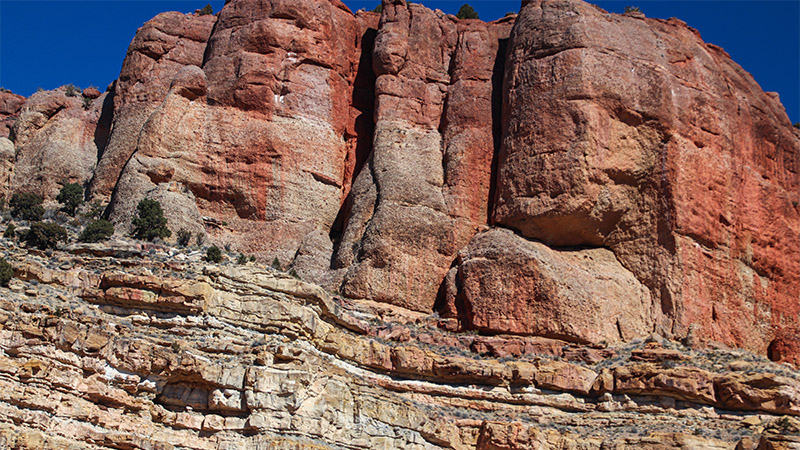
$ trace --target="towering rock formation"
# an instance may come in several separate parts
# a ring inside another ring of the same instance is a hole
[[[610,248],[623,267],[650,289],[655,331],[668,336],[685,336],[691,327],[698,327],[698,337],[765,353],[772,340],[797,329],[800,309],[800,217],[798,213],[800,140],[775,96],[763,93],[755,82],[719,48],[702,42],[697,32],[677,20],[653,20],[631,15],[609,15],[592,5],[574,1],[530,2],[520,13],[509,44],[504,109],[504,138],[499,160],[495,224],[518,231],[520,241],[533,238],[553,247],[578,246]],[[527,279],[528,289],[549,281],[582,290],[580,281],[565,276],[541,274]],[[484,288],[478,304],[534,301],[535,296],[506,297],[501,291],[494,296]],[[609,310],[597,307],[607,300],[600,294],[585,312],[605,316]],[[476,296],[469,283],[463,284],[465,297]],[[497,261],[490,275],[509,268]],[[640,313],[652,309],[645,300]],[[639,294],[633,290],[614,299]],[[509,327],[492,331],[520,331]],[[609,274],[593,273],[600,280]]]
[[[91,198],[110,201],[108,215],[124,233],[141,198],[160,199],[171,228],[209,234],[211,242],[292,266],[302,277],[353,298],[364,298],[443,316],[442,327],[493,334],[537,335],[584,343],[627,341],[651,334],[743,347],[782,361],[798,362],[800,314],[800,138],[775,95],[768,94],[720,48],[703,42],[697,32],[677,20],[646,19],[640,14],[615,15],[578,0],[526,1],[520,13],[493,23],[461,19],[402,0],[384,0],[382,14],[349,11],[339,0],[230,0],[218,15],[163,13],[141,27],[130,47],[119,79],[106,96],[87,101],[87,109],[61,91],[35,94],[21,108],[11,141],[0,139],[0,189],[33,190],[52,198],[62,182],[91,180]],[[19,99],[3,92],[3,121],[17,114]]]
[[[11,133],[16,150],[13,174],[10,179],[10,189],[15,192],[22,191],[34,192],[47,200],[54,200],[62,185],[69,183],[87,184],[92,178],[99,154],[107,139],[110,116],[106,105],[107,94],[85,97],[72,85],[49,91],[34,93],[23,105]]]
[[[111,218],[120,223],[127,223],[138,200],[143,197],[169,198],[164,210],[173,227],[202,231],[201,215],[230,225],[220,239],[248,252],[269,251],[263,256],[277,256],[288,263],[309,235],[322,237],[322,269],[328,269],[332,245],[327,235],[334,223],[354,172],[358,110],[353,106],[354,88],[361,52],[362,31],[375,15],[366,14],[356,17],[340,3],[323,0],[307,2],[257,2],[243,0],[231,2],[221,13],[205,50],[202,67],[186,66],[173,76],[165,98],[147,119],[136,147],[119,180],[111,207]]]
[[[418,5],[393,0],[385,3],[374,51],[376,80],[375,140],[370,158],[354,184],[352,205],[335,260],[336,267],[348,267],[341,292],[351,296],[371,298],[422,311],[431,310],[441,283],[457,252],[481,225],[486,224],[494,143],[493,99],[494,88],[503,79],[497,68],[497,58],[503,56],[501,44],[510,31],[511,21],[489,24],[478,21],[461,21]]]
[[[174,76],[186,65],[201,65],[209,34],[217,18],[212,15],[199,16],[174,12],[167,12],[158,15],[143,25],[138,31],[128,49],[119,78],[115,84],[113,100],[114,116],[113,130],[97,166],[91,185],[92,196],[98,200],[108,200],[127,162],[135,150],[144,124],[164,99]]]

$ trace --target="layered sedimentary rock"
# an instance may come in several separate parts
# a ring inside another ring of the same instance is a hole
[[[552,246],[600,246],[611,249],[621,264],[651,291],[658,332],[684,336],[690,327],[698,327],[698,337],[765,352],[773,337],[797,328],[800,308],[800,218],[798,214],[800,139],[775,96],[763,93],[750,75],[737,66],[722,49],[703,43],[697,32],[676,20],[652,20],[632,15],[614,16],[581,1],[529,2],[520,13],[509,44],[503,117],[504,138],[499,161],[495,223]]]
[[[114,115],[113,131],[99,161],[91,186],[92,196],[98,200],[108,200],[126,163],[135,150],[144,124],[164,99],[174,76],[186,65],[200,66],[202,62],[207,40],[217,16],[209,15],[202,16],[172,12],[166,12],[158,15],[143,25],[137,32],[128,49],[119,78],[115,84],[113,101]]]
[[[511,358],[486,349],[488,344],[511,350],[514,339],[448,333],[437,329],[433,317],[374,302],[347,300],[269,268],[252,265],[205,265],[183,251],[132,242],[74,245],[50,255],[35,255],[4,240],[0,248],[13,267],[16,277],[0,298],[0,447],[19,449],[214,449],[363,449],[386,448],[476,450],[599,449],[792,449],[800,439],[800,375],[786,367],[737,351],[696,352],[668,341],[635,342],[624,346],[589,348],[551,339],[531,338]]]
[[[502,55],[501,41],[507,37],[512,21],[488,24],[477,21],[461,21],[418,5],[394,1],[385,3],[374,51],[376,82],[375,137],[372,154],[353,186],[352,205],[335,259],[335,267],[348,267],[341,290],[348,296],[371,298],[422,311],[431,309],[442,281],[457,252],[486,221],[494,150],[493,106],[498,106],[494,88],[503,80],[496,65]]]
[[[109,115],[103,115],[106,94],[95,98],[84,97],[73,85],[50,91],[37,92],[27,99],[20,111],[12,131],[16,153],[10,188],[14,192],[24,191],[33,192],[48,200],[53,200],[65,183],[87,184],[92,178],[100,149],[104,147],[108,132]]]

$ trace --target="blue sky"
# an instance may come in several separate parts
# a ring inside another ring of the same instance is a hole
[[[27,96],[38,88],[51,89],[71,82],[81,87],[93,85],[103,88],[118,76],[127,47],[139,26],[159,12],[171,10],[190,12],[210,3],[216,12],[223,6],[223,0],[96,0],[80,1],[0,0],[0,86]],[[800,0],[753,1],[743,0],[623,0],[592,2],[611,12],[622,12],[627,5],[636,5],[649,17],[667,18],[678,17],[700,31],[705,41],[721,46],[758,81],[765,91],[778,91],[792,122],[800,122]],[[493,20],[510,11],[518,11],[521,2],[500,0],[489,1],[471,0],[471,4],[484,20]],[[465,0],[422,0],[426,6],[454,14]],[[351,9],[371,9],[378,4],[378,0],[344,0]]]

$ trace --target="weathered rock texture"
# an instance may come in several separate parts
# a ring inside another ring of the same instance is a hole
[[[0,292],[0,447],[19,449],[217,449],[365,449],[384,448],[478,450],[501,449],[671,449],[794,449],[800,439],[800,373],[741,352],[694,352],[669,342],[592,349],[543,338],[530,338],[525,350],[503,358],[485,348],[491,342],[484,337],[441,332],[432,317],[372,302],[346,300],[271,269],[254,266],[206,266],[172,250],[121,243],[110,246],[84,245],[48,256],[33,255],[4,241],[1,248],[18,278]],[[513,339],[494,337],[493,344],[511,350]]]
[[[495,333],[533,334],[580,342],[613,342],[630,340],[635,337],[648,335],[652,330],[651,305],[649,292],[633,275],[620,265],[611,251],[600,248],[571,251],[555,251],[543,244],[526,240],[507,230],[496,229],[477,235],[460,255],[458,265],[448,277],[448,313],[460,315],[460,319],[474,329]]]
[[[375,137],[372,154],[354,184],[352,204],[335,259],[335,267],[348,267],[341,291],[347,295],[370,298],[424,311],[431,310],[442,281],[457,252],[487,220],[495,132],[493,108],[500,99],[494,97],[496,85],[502,81],[502,72],[498,72],[497,64],[512,21],[488,24],[478,21],[460,21],[417,4],[408,5],[402,1],[385,2],[374,50],[376,82]]]
[[[16,154],[10,185],[12,191],[24,191],[37,193],[47,200],[53,200],[63,185],[69,183],[87,184],[92,178],[100,149],[104,147],[108,132],[108,116],[103,117],[106,94],[96,98],[83,97],[73,85],[50,91],[44,91],[33,94],[22,107],[12,130]]]
[[[585,3],[573,1],[530,2],[520,13],[509,44],[504,109],[504,139],[499,161],[495,223],[552,246],[601,246],[611,249],[622,265],[651,290],[658,332],[683,337],[691,326],[699,327],[697,337],[765,353],[773,338],[797,327],[800,308],[800,218],[797,205],[800,198],[800,139],[775,96],[764,94],[754,80],[717,47],[703,43],[697,32],[677,20],[667,21],[612,15]]]
[[[19,98],[3,93],[0,119],[6,123],[20,110],[10,141],[0,140],[0,192],[31,190],[52,198],[64,182],[90,182],[90,198],[111,203],[106,211],[123,235],[141,198],[159,199],[175,236],[180,229],[210,236],[207,241],[292,268],[302,277],[349,297],[378,301],[420,312],[440,312],[445,329],[549,337],[591,344],[626,341],[653,333],[701,346],[718,342],[796,364],[800,361],[800,161],[800,132],[792,127],[776,95],[766,93],[720,48],[704,43],[696,32],[678,20],[648,20],[640,14],[614,15],[577,0],[526,1],[520,13],[492,23],[460,19],[401,0],[384,0],[382,13],[351,12],[338,0],[231,0],[218,15],[163,13],[141,28],[131,44],[120,77],[103,96],[92,88],[69,98],[63,90],[35,94],[19,109]]]
[[[186,15],[175,12],[167,12],[154,17],[139,29],[128,49],[119,78],[115,83],[113,102],[114,114],[113,130],[98,164],[91,187],[93,198],[107,200],[110,196],[126,163],[135,150],[144,124],[164,99],[175,75],[186,65],[200,66],[202,62],[207,40],[216,19],[213,15]]]
[[[13,93],[5,90],[0,90],[0,137],[8,138],[14,123],[19,114],[19,110],[20,110],[25,101],[25,97]]]
[[[188,66],[171,75],[169,91],[147,120],[136,147],[119,180],[111,207],[111,217],[121,224],[127,223],[138,199],[162,191],[172,192],[177,201],[164,205],[172,227],[202,231],[201,215],[230,224],[230,229],[219,238],[249,252],[270,251],[267,255],[288,263],[310,234],[331,229],[346,195],[355,166],[358,110],[353,100],[363,31],[378,15],[364,13],[357,18],[341,4],[324,0],[305,2],[257,2],[242,0],[231,3],[221,12],[205,51],[202,67]],[[324,268],[328,268],[332,246],[328,238],[327,253],[323,252]]]

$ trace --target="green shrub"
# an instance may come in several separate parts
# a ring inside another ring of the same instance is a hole
[[[14,224],[13,223],[9,223],[5,230],[2,236],[6,239],[12,240],[15,238],[16,234],[16,228]]]
[[[200,8],[199,15],[209,15],[213,14],[213,9],[211,5],[209,4],[208,4],[201,9]]]
[[[371,11],[377,13],[382,13],[383,7],[382,9],[382,4],[379,4]]]
[[[131,222],[134,228],[132,233],[135,238],[151,241],[157,238],[165,238],[171,236],[171,232],[166,226],[167,220],[163,215],[162,207],[158,201],[149,199],[142,199],[137,206],[137,214]]]
[[[0,286],[4,287],[8,287],[10,281],[13,277],[13,269],[9,263],[5,259],[0,257]]]
[[[201,232],[198,232],[196,236],[196,241],[197,245],[202,247],[205,241],[205,234]]]
[[[222,254],[221,249],[214,245],[208,248],[206,254],[206,260],[210,262],[219,263],[222,259]]]
[[[10,200],[11,212],[12,217],[25,220],[34,221],[40,221],[44,213],[44,209],[42,206],[43,201],[42,197],[32,193],[15,193]]]
[[[792,125],[796,128],[800,129],[800,122],[796,122]]]
[[[463,4],[456,15],[457,19],[479,19],[479,15],[473,8],[473,7],[467,4]]]
[[[82,105],[85,110],[89,110],[91,108],[93,101],[93,99],[88,97],[83,97],[83,105]]]
[[[78,183],[71,183],[63,185],[56,199],[59,203],[63,205],[62,210],[71,216],[74,216],[77,209],[80,205],[84,203],[84,194],[83,189]]]
[[[256,259],[254,255],[250,255],[249,257],[249,261],[251,262],[255,262]]]
[[[70,97],[74,97],[78,96],[80,90],[74,84],[70,84],[66,86],[65,91],[66,96]]]
[[[248,260],[246,256],[244,254],[240,253],[237,259],[237,264],[242,265],[246,264]]]
[[[94,219],[100,218],[105,210],[105,206],[99,201],[95,200],[90,203],[87,210],[83,213],[84,217]]]
[[[114,227],[112,223],[103,219],[99,219],[88,224],[81,234],[78,239],[81,242],[93,243],[109,239],[114,233]]]
[[[624,10],[624,13],[630,13],[637,12],[641,12],[639,7],[633,6],[626,6]]]
[[[277,270],[282,270],[280,263],[277,257],[276,256],[273,260],[271,265],[272,267],[273,268]]]
[[[32,223],[29,230],[25,235],[24,240],[28,246],[35,247],[41,250],[51,249],[55,249],[58,243],[67,241],[67,231],[62,227],[54,223],[38,222]]]
[[[184,247],[188,246],[192,236],[192,233],[185,229],[182,229],[177,232],[177,242],[179,246]]]

